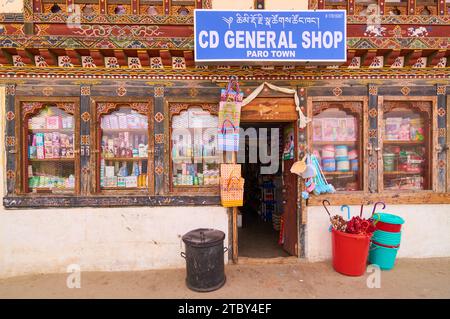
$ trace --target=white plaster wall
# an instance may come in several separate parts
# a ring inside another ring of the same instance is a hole
[[[228,220],[226,209],[219,206],[208,207],[148,207],[63,209],[9,210],[0,209],[0,277],[13,276],[30,273],[65,272],[69,264],[79,264],[82,271],[128,271],[162,268],[184,267],[185,261],[179,255],[185,249],[180,237],[189,231],[201,227],[218,229],[228,234]],[[224,242],[226,247],[228,242],[227,237]]]
[[[400,216],[405,219],[405,223],[402,227],[402,237],[398,257],[422,258],[433,257],[450,257],[450,205],[388,205],[385,211]],[[306,255],[309,261],[317,261],[331,259],[331,234],[328,230],[329,224],[329,218],[322,206],[308,206],[306,233]],[[331,215],[340,214],[347,220],[346,209],[344,215],[340,211],[340,206],[333,206],[329,208]],[[371,214],[373,206],[366,206],[364,210],[363,216],[367,218]],[[359,214],[360,206],[351,206],[352,216]]]

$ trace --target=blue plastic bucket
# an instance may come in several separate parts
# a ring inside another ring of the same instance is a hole
[[[370,264],[375,264],[379,266],[383,270],[391,270],[394,266],[397,254],[399,248],[393,248],[383,247],[372,243],[369,252],[369,257],[368,259]]]
[[[401,232],[394,233],[378,230],[376,230],[373,235],[372,240],[381,244],[391,246],[396,246],[400,244],[401,238]]]

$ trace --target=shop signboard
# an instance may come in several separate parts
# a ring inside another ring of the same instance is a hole
[[[264,63],[274,64],[279,63],[337,63],[346,61],[346,10],[332,10],[276,11],[257,10],[237,11],[227,11],[198,9],[194,12],[195,56],[195,61],[199,63],[212,64],[226,64],[243,62],[247,64]]]

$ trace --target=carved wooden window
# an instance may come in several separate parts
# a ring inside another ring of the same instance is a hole
[[[139,103],[108,103],[97,103],[97,122],[96,126],[97,134],[96,145],[98,174],[97,175],[97,191],[106,192],[116,192],[118,191],[135,193],[137,191],[148,192],[153,182],[153,169],[152,158],[148,155],[152,154],[153,146],[153,141],[150,128],[150,112],[149,103],[145,102]]]
[[[171,120],[171,186],[172,190],[181,189],[185,187],[200,189],[210,187],[217,187],[219,183],[219,177],[220,173],[219,168],[220,154],[217,149],[217,128],[218,124],[217,105],[209,104],[200,105],[178,104],[173,104],[170,106]]]
[[[432,101],[385,101],[383,109],[382,138],[382,155],[383,189],[396,191],[405,190],[428,190],[432,189],[432,153],[431,149],[432,143]]]
[[[337,191],[361,191],[364,189],[363,180],[363,165],[364,161],[363,146],[362,122],[363,112],[363,102],[331,102],[313,102],[312,141],[312,152],[321,164],[323,172],[328,182],[332,184]]]
[[[78,124],[76,113],[77,108],[75,102],[24,102],[19,105],[23,121],[21,137],[22,141],[21,145],[22,167],[21,191],[26,193],[75,194],[79,192],[79,145],[77,132]]]

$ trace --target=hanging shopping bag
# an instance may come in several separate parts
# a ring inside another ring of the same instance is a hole
[[[239,164],[221,164],[220,167],[220,176],[221,178],[228,179],[233,176],[240,177],[241,177],[241,165]]]
[[[221,178],[220,188],[221,190],[221,202],[223,207],[236,207],[243,206],[244,183],[244,179],[240,177],[236,176],[232,176],[229,178]]]
[[[221,96],[221,100],[219,105],[218,124],[218,147],[219,151],[239,151],[239,131],[241,107],[243,98],[243,93],[239,89],[239,84],[235,81],[230,81],[226,89],[222,89]],[[235,91],[231,89],[234,83],[236,87]]]

